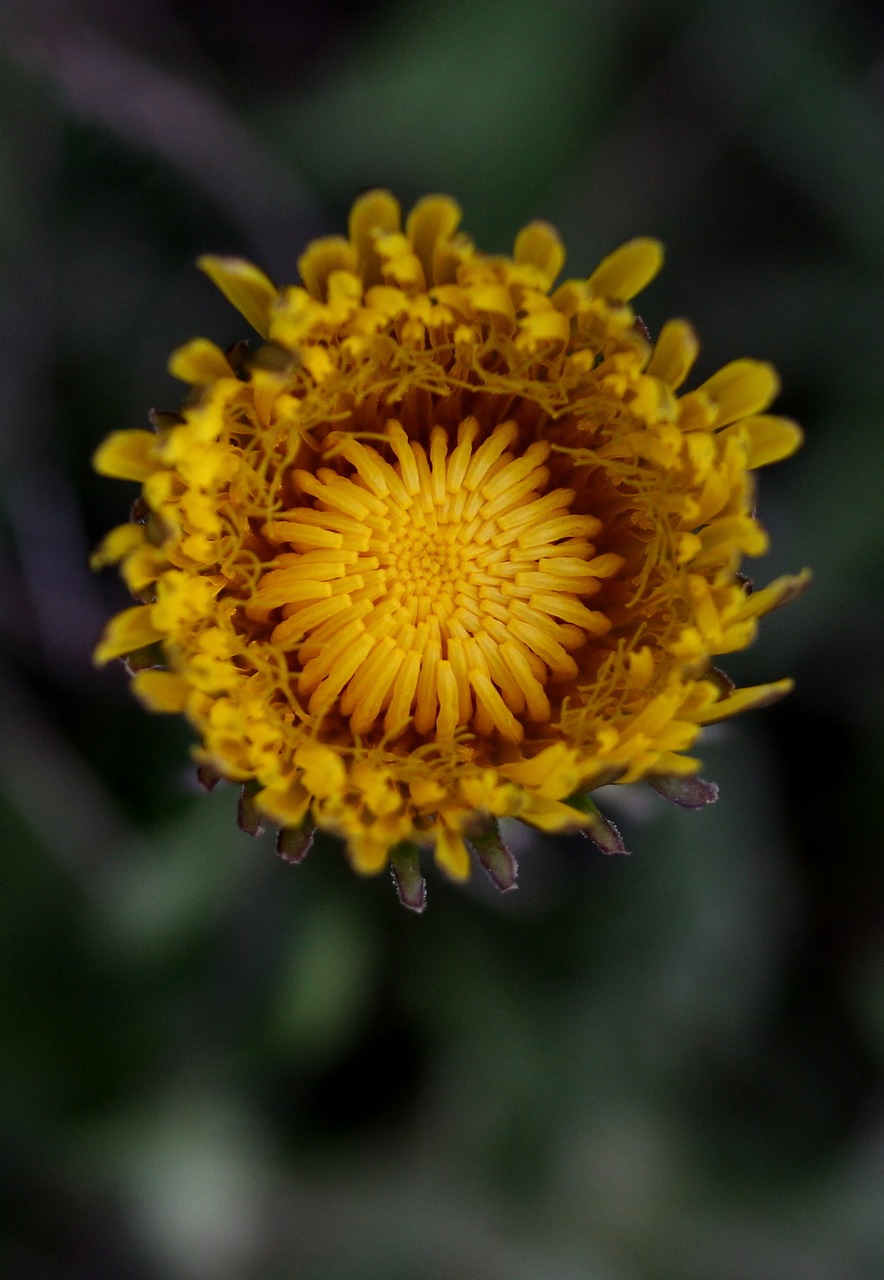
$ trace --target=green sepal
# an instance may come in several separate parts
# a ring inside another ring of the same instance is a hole
[[[482,825],[471,827],[466,834],[466,839],[486,873],[501,892],[506,892],[517,888],[518,865],[515,857],[502,839],[497,821],[493,818],[489,818]]]
[[[248,381],[248,371],[246,367],[246,362],[249,355],[249,343],[243,339],[235,342],[225,350],[225,355],[236,377],[242,381]]]
[[[404,907],[419,913],[424,911],[426,904],[426,885],[420,869],[419,848],[414,842],[403,841],[391,848],[389,852],[391,873],[400,901]]]
[[[648,775],[647,782],[661,797],[671,803],[687,809],[698,809],[717,800],[719,793],[719,789],[716,783],[707,781],[694,776]]]
[[[710,666],[702,675],[703,680],[714,685],[719,692],[719,698],[722,700],[734,693],[736,686],[733,680],[722,670],[714,666]]]
[[[269,341],[249,355],[248,368],[281,374],[288,374],[299,367],[300,361],[298,355],[277,342]]]
[[[197,764],[195,772],[198,783],[207,791],[213,790],[222,777],[221,773],[212,765],[206,762],[201,762]]]
[[[566,803],[586,815],[590,820],[588,826],[583,829],[583,834],[588,838],[605,854],[629,855],[617,826],[601,813],[588,792],[584,792],[569,797]]]
[[[257,782],[251,781],[244,784],[241,790],[238,804],[237,817],[237,824],[244,833],[257,836],[263,832],[264,826],[264,819],[255,802],[255,798],[260,786]]]
[[[286,861],[293,864],[299,864],[305,859],[313,844],[315,831],[315,826],[307,821],[298,826],[281,828],[278,835],[276,847],[277,854]]]
[[[174,411],[164,411],[151,408],[148,412],[148,419],[151,426],[158,434],[166,433],[176,426],[183,424],[186,420],[180,412]]]
[[[144,670],[165,669],[166,661],[161,642],[157,641],[124,655],[123,660],[127,671],[131,674]]]

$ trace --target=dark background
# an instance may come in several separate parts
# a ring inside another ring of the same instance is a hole
[[[884,394],[880,289],[884,265],[884,17],[876,3],[516,0],[376,4],[225,0],[33,0],[0,9],[0,640],[0,1133],[0,1273],[40,1280],[877,1280],[884,1274],[884,879],[882,875]],[[91,475],[90,453],[111,429],[143,426],[148,407],[174,408],[179,392],[164,368],[169,350],[197,333],[229,345],[245,326],[192,265],[199,252],[237,252],[287,280],[308,237],[341,230],[353,195],[381,183],[408,201],[429,190],[450,191],[482,248],[506,252],[522,222],[541,215],[559,225],[578,276],[630,235],[655,234],[668,244],[667,270],[638,303],[652,332],[670,315],[689,315],[705,340],[699,377],[741,354],[772,359],[785,380],[778,408],[807,427],[803,453],[761,476],[761,509],[774,541],[757,579],[812,565],[816,583],[803,601],[766,620],[757,647],[727,664],[742,683],[795,675],[799,688],[786,703],[707,734],[704,773],[722,784],[721,802],[698,815],[674,810],[644,790],[611,789],[605,800],[635,854],[608,860],[583,841],[515,835],[523,868],[520,892],[499,899],[481,874],[464,890],[434,875],[424,918],[401,911],[387,878],[357,880],[329,842],[296,871],[235,829],[233,789],[198,796],[187,767],[188,729],[136,707],[121,669],[95,672],[88,655],[105,617],[128,602],[114,575],[92,579],[85,558],[106,528],[125,519],[133,488]]]

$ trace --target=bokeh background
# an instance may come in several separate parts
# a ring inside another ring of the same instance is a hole
[[[0,717],[0,1274],[28,1280],[876,1280],[884,1274],[884,884],[881,831],[884,778],[884,358],[884,11],[871,0],[616,0],[440,0],[435,4],[341,0],[19,0],[0,8],[0,383]],[[803,454],[762,475],[760,504],[774,544],[757,577],[814,566],[813,591],[767,621],[757,647],[728,666],[743,683],[795,674],[799,688],[786,703],[707,735],[704,773],[722,784],[720,803],[696,815],[614,788],[606,800],[635,854],[608,860],[581,840],[518,837],[522,888],[501,899],[480,874],[465,890],[434,876],[424,918],[401,910],[387,878],[357,881],[329,843],[296,870],[236,829],[233,789],[199,795],[189,773],[187,728],[136,707],[121,670],[94,672],[88,655],[105,616],[127,604],[117,580],[89,576],[88,549],[127,512],[131,491],[90,474],[90,454],[109,429],[143,426],[147,408],[177,405],[166,354],[195,333],[229,345],[244,325],[192,265],[201,251],[240,253],[285,280],[308,237],[341,230],[351,197],[367,185],[389,185],[405,201],[440,188],[462,201],[466,228],[487,250],[506,251],[522,222],[543,215],[561,228],[575,275],[633,234],[656,234],[668,244],[667,270],[638,304],[652,331],[669,315],[689,315],[705,338],[699,377],[739,354],[773,359],[784,379],[778,408],[806,425]]]

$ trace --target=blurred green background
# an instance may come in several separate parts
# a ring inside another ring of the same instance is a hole
[[[884,885],[880,836],[884,772],[884,376],[880,291],[884,269],[884,12],[875,2],[444,0],[434,5],[346,0],[19,0],[0,8],[0,385],[0,717],[0,1274],[39,1280],[877,1280],[884,1274]],[[670,315],[689,315],[704,338],[700,377],[739,354],[772,359],[784,377],[779,409],[807,427],[803,454],[761,477],[761,510],[774,542],[759,579],[811,564],[817,580],[805,600],[768,619],[757,647],[727,666],[742,682],[797,676],[791,700],[708,735],[702,754],[723,798],[696,815],[614,788],[606,800],[634,856],[608,860],[583,841],[517,835],[522,888],[502,899],[480,875],[464,890],[433,876],[424,918],[402,911],[386,877],[360,882],[328,844],[296,871],[236,829],[234,789],[198,795],[189,774],[187,728],[138,709],[121,670],[94,672],[88,655],[105,616],[128,602],[114,575],[92,579],[85,558],[104,530],[126,518],[131,491],[90,474],[90,453],[110,429],[143,426],[147,408],[177,405],[166,354],[195,333],[226,345],[244,335],[241,321],[192,266],[202,251],[241,253],[285,280],[308,237],[341,230],[354,193],[382,183],[408,201],[430,189],[454,193],[481,247],[505,252],[522,222],[541,215],[561,228],[575,275],[633,234],[656,234],[668,244],[667,270],[638,304],[652,332]]]

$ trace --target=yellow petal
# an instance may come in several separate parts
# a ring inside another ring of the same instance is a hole
[[[143,481],[158,469],[153,453],[158,439],[152,432],[138,429],[134,430],[112,432],[99,447],[93,457],[93,466],[99,474],[128,480]]]
[[[694,717],[699,724],[713,723],[748,710],[769,705],[778,701],[792,691],[795,682],[788,678],[776,682],[740,689],[727,697],[715,703]]]
[[[688,777],[696,774],[700,767],[700,761],[695,758],[686,756],[669,751],[665,751],[660,753],[653,767],[655,772],[667,777]]]
[[[468,292],[469,300],[474,312],[499,315],[511,320],[514,316],[514,307],[512,298],[507,287],[503,285],[491,284],[482,284],[470,288]]]
[[[562,741],[542,750],[535,756],[502,766],[498,771],[512,782],[548,797],[556,799],[573,791],[578,776],[576,751]]]
[[[207,339],[197,338],[186,343],[174,351],[169,361],[169,372],[179,380],[192,385],[203,386],[224,378],[231,378],[233,374],[230,364],[221,349]]]
[[[124,581],[132,594],[139,597],[156,582],[160,574],[169,564],[168,560],[161,550],[151,545],[145,540],[139,548],[127,556],[121,570]]]
[[[656,240],[649,238],[636,238],[626,243],[605,258],[588,279],[588,287],[593,294],[615,301],[626,302],[642,290],[658,274],[663,262],[663,246]]]
[[[268,338],[270,311],[278,295],[276,287],[262,271],[249,262],[238,258],[204,255],[198,259],[197,265],[212,281],[230,302],[263,338]]]
[[[284,827],[299,828],[306,819],[310,806],[310,794],[298,783],[293,783],[287,787],[280,785],[265,788],[256,794],[257,807],[273,821]]]
[[[521,820],[540,830],[547,832],[554,832],[570,829],[581,829],[591,825],[591,816],[563,802],[534,795],[529,795],[518,815]]]
[[[563,282],[554,292],[551,297],[552,305],[563,314],[569,317],[576,315],[586,304],[590,295],[587,284],[583,281],[571,279]]]
[[[546,222],[535,221],[520,230],[515,240],[513,257],[516,263],[534,266],[544,279],[548,289],[561,272],[565,259],[565,250],[555,229]]]
[[[185,710],[191,687],[182,677],[172,672],[149,669],[136,672],[132,679],[132,690],[149,710],[160,713],[179,713]]]
[[[771,364],[749,359],[739,359],[724,366],[697,389],[708,397],[716,407],[717,411],[714,426],[720,427],[757,413],[768,406],[779,390],[779,378]]]
[[[158,630],[152,622],[152,605],[139,605],[124,611],[110,620],[94,652],[94,660],[97,665],[103,665],[115,658],[124,656],[163,638],[164,633]]]
[[[352,274],[357,271],[357,251],[350,241],[342,237],[327,237],[311,242],[298,260],[298,269],[307,291],[314,297],[324,301],[327,296],[328,277],[335,271],[344,271]]]
[[[570,322],[567,317],[557,310],[532,313],[521,320],[519,325],[520,335],[524,335],[533,342],[544,341],[553,341],[567,343],[570,336]]]
[[[346,772],[341,758],[332,748],[312,741],[300,748],[295,754],[295,762],[303,771],[302,782],[309,792],[322,799],[339,797],[345,788]]]
[[[466,880],[469,876],[470,870],[469,855],[462,835],[441,823],[436,833],[435,856],[437,864],[454,880]]]
[[[374,240],[377,233],[397,232],[401,224],[401,215],[399,203],[389,191],[377,189],[362,194],[354,203],[351,209],[348,226],[349,238],[357,250],[359,270],[367,286],[378,282],[380,278],[380,263],[374,248]]]
[[[683,383],[695,361],[699,350],[699,342],[692,326],[684,320],[672,320],[664,324],[656,343],[647,370],[648,375],[659,378],[671,388],[676,389]]]
[[[350,829],[346,833],[347,850],[352,868],[359,874],[367,876],[376,875],[388,865],[390,841],[384,833],[375,833],[371,828]]]
[[[781,576],[766,587],[749,595],[736,616],[740,619],[760,617],[798,598],[808,586],[812,577],[810,570],[804,569],[800,574]]]
[[[450,197],[439,195],[430,195],[419,200],[407,217],[406,232],[414,253],[421,262],[427,284],[433,283],[435,278],[434,267],[437,243],[447,241],[456,231],[462,216],[460,206]]]
[[[803,433],[800,427],[791,420],[770,415],[757,415],[741,420],[734,429],[747,432],[749,436],[749,449],[747,459],[747,468],[753,469],[772,464],[791,455],[802,445]]]
[[[106,535],[90,558],[90,568],[95,571],[118,562],[144,543],[146,535],[144,526],[130,523],[114,528]]]

